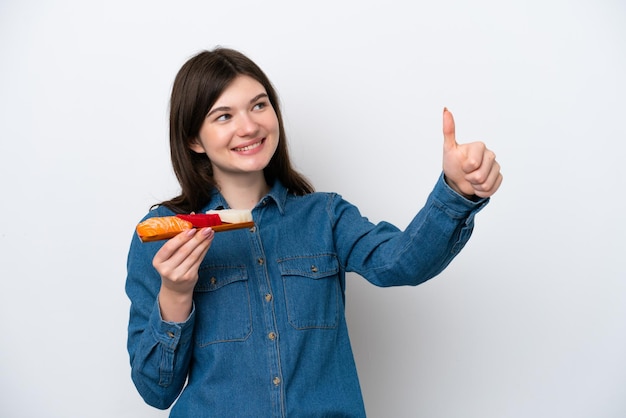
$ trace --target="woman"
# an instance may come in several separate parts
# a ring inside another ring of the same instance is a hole
[[[173,405],[171,417],[235,416],[240,417],[275,417],[366,416],[344,316],[345,272],[355,272],[377,286],[417,285],[439,274],[461,250],[471,235],[474,217],[500,185],[502,178],[494,154],[481,143],[460,145],[455,142],[453,117],[444,109],[444,170],[423,208],[404,231],[384,222],[374,225],[360,215],[358,209],[334,193],[315,193],[308,181],[291,167],[277,94],[258,65],[237,51],[220,48],[200,53],[185,63],[175,78],[170,105],[170,141],[172,161],[182,194],[153,208],[145,218],[228,208],[252,210],[255,228],[216,234],[210,228],[190,229],[165,242],[142,243],[135,233],[129,252],[126,290],[131,302],[128,345],[134,383],[147,404],[164,409]]]

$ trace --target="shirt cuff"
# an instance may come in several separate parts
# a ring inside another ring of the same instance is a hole
[[[156,340],[160,343],[174,350],[178,345],[191,339],[195,320],[195,304],[192,304],[192,309],[187,319],[183,322],[174,322],[164,321],[161,315],[159,303],[157,298],[151,316],[149,325]]]
[[[471,213],[474,214],[481,210],[489,202],[490,198],[479,198],[476,200],[470,200],[460,194],[451,188],[445,181],[443,172],[442,172],[431,194],[431,198],[435,201],[437,205],[454,217],[464,217]]]

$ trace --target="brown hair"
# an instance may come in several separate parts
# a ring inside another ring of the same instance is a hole
[[[211,162],[206,154],[193,152],[189,146],[197,137],[208,112],[222,93],[237,76],[244,75],[252,77],[264,87],[277,116],[279,124],[279,141],[277,149],[264,171],[266,182],[272,185],[277,178],[292,194],[303,195],[313,192],[313,188],[309,181],[293,168],[290,161],[278,96],[270,81],[261,69],[251,60],[240,52],[226,48],[219,47],[211,51],[203,51],[192,57],[181,67],[174,81],[170,103],[170,149],[173,168],[182,190],[180,195],[172,199],[161,203],[176,212],[200,211],[209,201],[216,185],[213,175]]]

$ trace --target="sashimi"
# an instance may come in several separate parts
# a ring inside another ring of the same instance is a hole
[[[147,219],[139,224],[136,229],[140,239],[144,242],[162,240],[171,238],[183,231],[193,228],[192,223],[183,219],[173,216],[169,216],[165,217],[155,217]]]
[[[221,217],[217,214],[177,214],[176,217],[180,218],[192,223],[193,226],[197,228],[210,227],[222,224],[223,223]]]
[[[210,210],[205,213],[208,214],[218,214],[222,222],[229,223],[236,223],[249,222],[253,221],[252,214],[250,210],[238,209],[223,209],[221,210]]]
[[[162,240],[171,238],[183,231],[193,228],[200,228],[211,227],[215,232],[219,232],[237,229],[250,228],[254,226],[251,211],[247,210],[224,209],[226,210],[210,211],[205,214],[178,214],[174,216],[156,217],[150,218],[140,223],[136,228],[138,235],[142,242],[148,242]]]

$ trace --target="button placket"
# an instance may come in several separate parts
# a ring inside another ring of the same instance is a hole
[[[258,279],[258,288],[265,326],[265,344],[271,362],[268,375],[272,383],[274,402],[275,405],[281,405],[283,401],[281,396],[282,390],[281,367],[279,358],[280,342],[280,336],[276,329],[276,319],[274,310],[272,286],[269,279],[270,273],[268,270],[272,264],[271,259],[265,259],[264,254],[263,247],[261,243],[261,229],[255,225],[249,230],[254,249],[252,261],[254,267],[253,269]],[[261,205],[265,206],[268,202],[264,201]],[[260,220],[260,215],[256,221]]]

